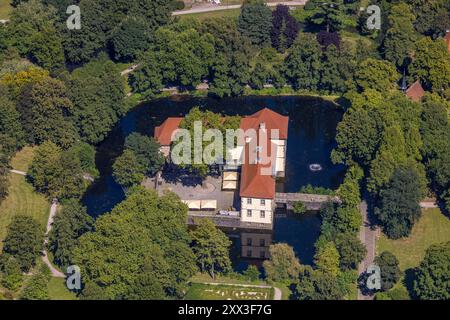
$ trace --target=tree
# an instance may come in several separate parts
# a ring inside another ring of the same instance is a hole
[[[381,190],[380,197],[380,201],[378,206],[374,211],[388,237],[395,239],[408,236],[414,224],[419,218],[421,214],[419,203],[423,195],[424,186],[422,180],[415,169],[410,167],[398,167],[395,171],[385,190]]]
[[[288,81],[292,84],[295,89],[303,89],[314,90],[316,89],[320,79],[320,71],[321,65],[320,61],[321,51],[319,45],[314,37],[308,34],[300,34],[296,41],[290,50],[289,54],[286,59],[284,65],[284,73]]]
[[[381,290],[386,291],[392,288],[397,282],[400,278],[401,272],[398,265],[399,263],[397,258],[391,253],[387,251],[383,251],[379,256],[375,257],[374,263],[380,268],[381,282]]]
[[[448,289],[448,284],[450,280],[450,270],[449,266],[450,256],[450,242],[433,245],[427,249],[425,256],[421,263],[417,269],[414,281],[413,288],[414,292],[419,299],[426,300],[448,300],[450,297],[450,293]]]
[[[270,9],[263,0],[246,0],[243,5],[238,20],[238,31],[244,36],[249,38],[253,44],[262,47],[267,46],[270,42],[270,37],[272,25],[272,13]]]
[[[411,10],[410,6],[405,3],[400,3],[391,7],[389,18],[389,28],[386,32],[383,45],[384,49],[385,58],[398,66],[396,67],[404,67],[408,64],[414,50],[414,44],[417,37],[413,25],[415,17]]]
[[[254,282],[255,281],[259,280],[260,276],[260,273],[258,269],[259,268],[254,265],[249,265],[245,271],[243,272],[243,276],[250,281]]]
[[[264,261],[263,265],[266,276],[270,281],[278,281],[287,282],[296,278],[298,275],[300,267],[300,264],[294,252],[292,247],[284,243],[278,243],[276,244],[270,245],[269,250],[270,258]]]
[[[444,34],[449,26],[448,18],[448,14],[450,7],[447,1],[443,0],[409,0],[416,18],[414,25],[417,31],[425,35],[435,38]]]
[[[137,158],[134,152],[130,150],[125,150],[122,155],[117,158],[113,165],[113,174],[115,181],[125,188],[128,188],[134,185],[141,183],[144,177],[144,170],[139,163]]]
[[[321,71],[319,89],[324,90],[329,93],[344,93],[347,89],[347,82],[352,76],[350,71],[354,68],[353,62],[354,58],[343,45],[341,50],[340,50],[332,44],[329,44],[323,54]]]
[[[82,291],[83,298],[120,299],[129,295],[135,298],[145,298],[149,292],[161,292],[156,289],[161,285],[166,298],[182,298],[186,282],[195,272],[195,258],[189,246],[189,236],[186,225],[187,213],[187,208],[174,193],[169,193],[161,197],[154,192],[141,187],[136,187],[129,193],[127,198],[110,212],[96,219],[94,230],[86,233],[79,238],[79,243],[73,252],[72,263],[79,265],[86,285]]]
[[[396,70],[395,66],[391,63],[387,61],[368,58],[361,63],[358,67],[354,75],[354,81],[359,93],[368,89],[373,89],[382,92],[388,91],[393,89],[396,87],[395,83],[400,77]]]
[[[158,62],[155,54],[150,50],[144,54],[143,62],[139,66],[129,77],[130,86],[132,87],[134,91],[141,94],[147,98],[151,98],[163,88],[163,76]]]
[[[40,255],[43,245],[43,239],[44,233],[42,227],[32,218],[28,216],[19,216],[21,215],[15,217],[8,227],[6,238],[5,237],[3,248],[3,254],[8,254],[15,258],[19,264],[22,271],[27,273],[35,264],[36,258]]]
[[[409,69],[409,71],[413,78],[421,81],[425,89],[429,89],[438,94],[443,95],[448,88],[450,81],[450,63],[449,54],[445,42],[440,39],[432,40],[427,37],[423,37],[415,43],[416,50],[413,61]]]
[[[340,268],[343,270],[348,270],[357,268],[358,264],[363,260],[366,255],[367,251],[365,247],[358,238],[357,238],[352,234],[341,234],[337,236],[335,241],[336,247],[339,253],[340,259]]]
[[[307,208],[306,207],[303,203],[303,202],[298,201],[298,202],[293,203],[293,209],[294,213],[298,214],[302,214],[307,212]]]
[[[6,89],[2,86],[0,86],[0,134],[7,135],[15,140],[15,146],[16,148],[22,145],[24,141],[24,134],[22,126],[20,120],[20,115],[14,103],[7,96]]]
[[[78,198],[84,193],[86,186],[83,177],[83,172],[79,158],[73,156],[72,152],[63,151],[52,142],[48,141],[39,146],[36,150],[28,173],[30,180],[35,188],[39,191],[49,196],[63,199]]]
[[[85,233],[92,230],[93,224],[93,219],[87,214],[86,209],[77,200],[69,200],[68,202],[64,203],[62,212],[54,218],[53,226],[49,238],[49,244],[50,242],[49,250],[53,253],[54,261],[58,266],[65,267],[69,266],[72,258],[73,251],[78,243],[78,238]]]
[[[46,265],[43,265],[37,274],[33,275],[23,290],[20,297],[21,300],[51,300],[49,295],[47,286],[50,279],[51,275],[50,271]]]
[[[79,133],[83,140],[89,143],[94,144],[104,140],[106,136],[124,112],[126,107],[124,102],[125,92],[125,83],[117,67],[114,63],[103,56],[96,60],[94,60],[82,67],[75,70],[67,81],[67,87],[70,87],[69,96],[73,104],[73,110],[74,120]]]
[[[159,151],[160,146],[158,142],[152,137],[145,136],[135,132],[128,136],[125,141],[125,148],[131,150],[135,155],[140,167],[144,169],[146,174],[154,175],[158,171],[160,170],[162,166],[165,162],[164,156]]]
[[[290,48],[297,36],[299,29],[298,24],[294,17],[291,16],[289,12],[289,7],[285,5],[279,4],[276,8],[272,13],[272,28],[270,33],[271,37],[272,46],[280,52],[284,52],[286,49]]]
[[[112,31],[112,35],[110,40],[112,45],[112,49],[114,53],[114,58],[120,61],[129,62],[134,60],[138,54],[148,48],[149,44],[150,33],[147,29],[147,25],[145,21],[141,19],[130,17],[128,17],[118,26]]]
[[[311,0],[309,6],[313,10],[313,14],[309,17],[309,22],[321,26],[325,26],[327,32],[340,30],[343,26],[345,18],[345,9],[343,0],[337,0],[325,2],[318,0]]]
[[[336,278],[330,275],[317,270],[313,270],[310,266],[303,266],[298,276],[298,279],[295,285],[293,293],[294,297],[299,300],[342,300],[344,296],[344,293]]]
[[[202,272],[208,271],[214,279],[217,272],[227,272],[231,270],[231,262],[229,256],[229,247],[231,246],[231,242],[223,232],[216,228],[213,222],[208,219],[201,219],[195,229],[190,234],[192,239],[192,243],[191,245],[197,261]]]
[[[314,262],[317,267],[317,269],[323,272],[332,276],[333,277],[337,277],[339,270],[340,257],[337,249],[333,242],[329,242],[319,248],[315,255]]]
[[[40,144],[45,141],[49,140],[62,147],[66,148],[72,145],[78,136],[76,129],[71,119],[73,112],[73,105],[68,96],[67,88],[62,81],[51,78],[45,78],[33,84],[33,85],[23,92],[18,109],[22,116],[22,123],[30,143]]]
[[[23,279],[22,270],[20,269],[20,265],[17,259],[7,254],[2,254],[4,255],[0,255],[0,275],[2,275],[1,280],[1,284],[6,288],[12,291],[17,291],[21,287],[23,283]]]

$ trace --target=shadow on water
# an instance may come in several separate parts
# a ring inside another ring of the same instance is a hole
[[[140,104],[124,116],[103,142],[97,148],[96,164],[102,176],[87,190],[82,202],[87,206],[89,214],[95,217],[109,211],[125,197],[122,189],[111,176],[113,163],[122,152],[125,137],[134,132],[153,136],[155,126],[159,125],[168,117],[185,115],[192,107],[196,106],[226,115],[249,115],[266,107],[290,117],[287,148],[286,169],[287,174],[283,181],[277,184],[277,190],[287,192],[297,192],[301,186],[308,184],[330,188],[336,188],[342,182],[344,167],[331,164],[330,154],[335,145],[336,126],[341,119],[343,112],[331,102],[313,97],[288,96],[284,97],[245,97],[221,99],[181,97],[180,96],[151,101]],[[319,233],[320,221],[318,215],[307,214],[303,216],[289,215],[276,217],[271,242],[285,242],[293,246],[301,262],[307,264],[311,264],[314,251],[314,243]],[[231,238],[235,244],[234,256],[239,258],[235,264],[245,268],[248,262],[256,264],[261,263],[263,259],[244,259],[248,252],[244,254],[239,244],[240,236]],[[315,172],[309,170],[310,163],[320,163],[323,170]]]

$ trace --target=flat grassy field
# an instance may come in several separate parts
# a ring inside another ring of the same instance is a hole
[[[190,300],[269,300],[273,298],[273,288],[266,288],[248,287],[229,285],[212,285],[206,284],[192,283],[186,295],[185,299]]]
[[[9,14],[12,9],[12,8],[10,5],[10,0],[0,0],[0,20],[7,19],[9,18]]]
[[[377,243],[377,252],[378,254],[384,251],[391,251],[399,260],[399,265],[401,270],[404,271],[418,266],[424,257],[426,249],[433,244],[450,241],[450,219],[441,213],[439,209],[436,208],[424,210],[421,218],[413,228],[411,235],[407,238],[396,240],[390,240],[384,235],[382,235]]]
[[[193,18],[202,21],[209,18],[224,18],[237,19],[240,14],[241,9],[231,9],[229,10],[223,10],[208,12],[190,14],[180,15],[179,17],[181,20],[186,19]]]
[[[42,195],[36,193],[31,185],[27,182],[25,177],[17,174],[10,174],[10,183],[9,194],[5,200],[0,205],[0,249],[1,251],[3,239],[6,235],[7,227],[11,222],[14,216],[19,215],[28,215],[34,218],[45,228],[47,222],[50,206],[47,199]],[[25,148],[25,150],[18,153],[12,161],[13,165],[18,164],[17,170],[26,170],[32,158],[32,153],[30,148]]]
[[[48,284],[48,292],[51,300],[76,300],[77,298],[75,294],[67,289],[65,281],[65,279],[57,278],[51,278],[51,279]]]

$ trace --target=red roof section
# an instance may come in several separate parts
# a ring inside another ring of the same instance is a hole
[[[419,81],[415,81],[406,91],[406,95],[412,100],[419,103],[425,93]]]
[[[154,137],[158,142],[161,146],[168,146],[171,144],[171,140],[172,134],[174,131],[178,129],[180,124],[183,119],[182,117],[169,117],[159,126],[155,127]]]
[[[450,52],[450,31],[447,31],[445,37],[444,35],[444,40],[445,40],[447,44],[448,52]]]
[[[250,150],[250,144],[246,144],[245,151],[245,160],[241,168],[240,195],[242,197],[272,199],[275,197],[275,179],[272,175],[272,164],[275,164],[270,162],[268,164],[256,163],[251,163],[253,159],[257,159],[257,150]],[[263,157],[266,161],[270,160],[271,152],[271,143],[268,143],[269,147],[267,151],[267,157]],[[250,151],[252,153],[252,157],[250,160]]]
[[[272,129],[279,129],[279,136],[278,138],[283,140],[287,139],[288,133],[288,127],[289,117],[280,115],[280,114],[271,110],[267,108],[265,108],[247,117],[242,118],[240,124],[240,128],[244,130],[253,129],[258,130],[261,123],[265,123],[265,127],[268,131],[272,138]]]

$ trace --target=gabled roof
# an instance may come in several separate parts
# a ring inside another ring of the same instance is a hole
[[[172,134],[174,131],[178,129],[180,124],[183,119],[182,117],[169,117],[159,126],[155,127],[154,136],[154,137],[158,142],[161,146],[168,146],[171,144],[171,140]]]
[[[420,102],[420,101],[425,93],[425,92],[421,85],[419,81],[418,80],[412,84],[406,91],[406,95],[412,100],[416,102]]]
[[[271,129],[279,129],[279,139],[283,140],[287,139],[288,133],[288,127],[289,117],[280,115],[280,114],[271,110],[267,108],[265,108],[249,116],[242,118],[240,124],[240,128],[245,131],[245,130],[252,129],[258,130],[261,123],[264,123],[265,127],[271,135],[272,134]]]
[[[256,150],[250,150],[250,144],[246,144],[245,149],[245,160],[241,168],[240,196],[243,197],[269,199],[273,199],[275,195],[275,179],[272,175],[273,161],[275,160],[271,153],[272,145],[269,141],[267,151],[264,163],[268,163],[269,164],[255,163],[251,161],[260,157],[260,156]],[[253,157],[249,157],[251,153]],[[268,161],[272,159],[272,162]]]

